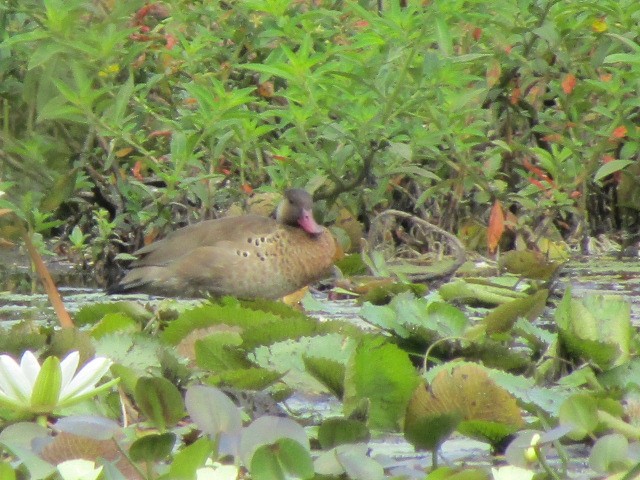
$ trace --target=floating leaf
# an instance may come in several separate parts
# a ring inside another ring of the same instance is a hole
[[[187,411],[193,421],[204,433],[219,439],[219,450],[221,454],[237,455],[238,447],[242,423],[240,410],[231,400],[228,396],[218,389],[204,386],[192,386],[186,391],[185,402]]]
[[[252,464],[254,454],[261,446],[274,444],[281,439],[289,439],[294,441],[300,445],[307,453],[310,451],[309,441],[306,433],[302,427],[294,421],[288,418],[269,416],[264,416],[257,419],[244,429],[240,443],[240,455],[244,464],[248,466]]]
[[[542,253],[528,250],[526,251],[518,251],[515,250],[503,253],[500,257],[498,264],[501,270],[505,270],[510,273],[533,279],[550,280],[562,264],[548,260]]]
[[[405,434],[409,428],[409,436],[412,440],[434,449],[437,444],[437,437],[420,439],[418,434],[425,432],[427,422],[431,420],[443,435],[459,421],[465,423],[465,434],[496,444],[523,425],[522,414],[513,397],[505,390],[497,385],[489,378],[485,369],[474,364],[463,364],[458,366],[454,365],[448,368],[442,367],[428,387],[420,385],[412,398],[405,423]],[[406,422],[410,419],[418,425],[415,430]]]
[[[535,320],[544,310],[549,292],[545,288],[535,293],[524,298],[516,299],[498,306],[494,309],[483,319],[482,323],[485,327],[488,334],[500,333],[509,331],[519,318],[525,318],[530,321]]]
[[[618,433],[614,433],[599,438],[593,446],[589,458],[589,464],[590,468],[599,473],[614,473],[626,471],[631,466],[631,462],[628,457],[629,451],[629,443],[626,437]]]
[[[376,461],[367,455],[368,445],[364,443],[340,445],[326,452],[322,452],[314,462],[315,469],[318,474],[331,476],[331,478],[346,476],[347,478],[357,480],[381,480],[385,478],[383,467]]]
[[[54,426],[57,431],[70,433],[97,440],[107,440],[113,438],[121,429],[117,422],[110,419],[96,416],[81,415],[60,418]]]
[[[79,458],[94,461],[98,458],[102,458],[109,462],[113,462],[121,475],[128,479],[135,480],[142,478],[129,460],[125,458],[113,439],[103,440],[99,440],[66,432],[62,432],[55,436],[53,440],[45,446],[41,452],[42,458],[54,464],[58,464],[65,461]]]
[[[250,390],[259,391],[271,386],[283,377],[284,374],[268,369],[256,367],[226,370],[212,375],[207,378],[207,383],[214,385],[219,385],[231,387],[240,390]]]
[[[174,425],[184,417],[184,406],[182,397],[176,386],[167,379],[160,377],[141,377],[136,384],[134,397],[137,405],[143,413],[158,429],[163,430]]]
[[[201,437],[193,443],[183,447],[173,456],[168,474],[168,478],[180,479],[195,478],[197,469],[203,467],[208,458],[212,455],[212,446],[210,440],[205,437]]]
[[[212,332],[207,328],[207,336],[195,342],[195,356],[197,365],[202,369],[214,372],[218,372],[231,369],[245,368],[250,366],[243,352],[234,348],[242,344],[242,340],[240,334],[236,331],[224,331],[226,330]]]
[[[272,444],[260,446],[251,457],[251,462],[250,467],[251,477],[256,480],[279,480],[308,479],[314,477],[314,471],[313,464],[310,453],[307,449],[295,440],[288,438],[281,438]]]
[[[172,431],[159,434],[148,434],[136,440],[131,446],[129,450],[129,455],[134,462],[157,462],[167,458],[170,454],[175,444],[177,437]]]
[[[369,430],[364,423],[357,420],[336,417],[325,420],[318,429],[318,440],[323,449],[329,449],[341,444],[345,444],[363,442],[368,442],[370,435]]]
[[[320,336],[306,337],[280,342],[267,347],[259,347],[253,353],[253,358],[257,364],[264,368],[271,369],[282,373],[284,382],[290,387],[307,392],[327,392],[326,386],[314,376],[319,372],[307,371],[305,364],[304,357],[324,358],[345,365],[350,357],[355,347],[356,341],[341,334],[329,334]]]
[[[27,469],[31,479],[38,480],[50,477],[55,470],[53,465],[36,455],[32,449],[33,441],[40,442],[48,439],[48,432],[46,428],[34,423],[21,422],[8,425],[0,432],[0,443],[17,458],[22,466]]]
[[[458,300],[468,302],[478,302],[491,305],[497,305],[511,301],[516,298],[524,298],[526,294],[516,291],[511,288],[484,282],[482,283],[466,280],[456,280],[440,287],[439,292],[440,296],[446,301]]]
[[[324,358],[314,357],[304,355],[302,357],[306,370],[324,385],[325,385],[332,394],[341,400],[344,392],[344,387],[345,365],[336,361]]]
[[[626,362],[629,357],[631,340],[633,331],[630,316],[630,304],[622,297],[611,295],[587,295],[580,301],[571,297],[571,289],[567,288],[566,292],[556,310],[555,315],[559,331],[559,337],[569,353],[576,357],[587,359],[595,363],[600,367],[606,369]]]
[[[408,403],[419,380],[414,367],[409,359],[408,354],[395,345],[388,343],[381,337],[363,337],[357,347],[347,365],[345,380],[344,411],[348,415],[356,409],[362,400],[369,402],[369,427],[383,429],[394,429],[398,427],[400,420],[404,415]]]
[[[590,394],[574,394],[561,405],[559,415],[560,424],[571,427],[572,429],[568,436],[575,440],[581,440],[593,432],[598,426],[599,421],[598,414],[598,405],[596,400]]]

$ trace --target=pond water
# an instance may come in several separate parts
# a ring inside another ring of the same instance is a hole
[[[640,274],[637,260],[593,259],[575,259],[565,266],[554,286],[552,302],[557,302],[566,288],[571,287],[574,295],[581,296],[592,293],[617,295],[626,298],[631,304],[632,320],[635,326],[640,326]],[[0,320],[6,325],[26,319],[44,323],[53,322],[55,317],[46,295],[39,293],[28,293],[32,281],[29,271],[22,258],[7,255],[0,249]],[[400,435],[385,435],[371,440],[371,454],[392,471],[415,478],[423,478],[425,469],[431,466],[431,453],[418,452]],[[147,303],[159,302],[145,295],[109,296],[96,286],[87,286],[87,280],[78,276],[72,265],[57,263],[52,266],[52,271],[58,282],[66,306],[71,314],[87,304],[125,299]],[[487,444],[479,442],[460,436],[454,436],[441,447],[440,463],[446,465],[479,465],[488,466],[496,463],[496,457],[492,456]],[[288,410],[303,417],[323,416],[332,413],[339,413],[340,405],[338,401],[329,396],[311,396],[303,394],[296,394],[286,402]],[[350,318],[358,321],[359,307],[352,301],[346,300],[332,301],[321,295],[316,295],[316,310],[309,314],[320,318]],[[569,478],[598,478],[596,474],[589,470],[586,458],[590,448],[580,445],[568,447],[571,454],[571,469]]]

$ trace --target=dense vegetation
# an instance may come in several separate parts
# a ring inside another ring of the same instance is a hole
[[[75,0],[7,1],[0,5],[0,240],[10,244],[21,236],[32,254],[53,249],[108,280],[116,257],[178,225],[220,215],[232,205],[295,185],[312,191],[323,215],[347,248],[355,250],[375,215],[388,208],[414,213],[459,236],[470,251],[527,250],[502,257],[502,265],[518,275],[493,279],[452,281],[424,298],[423,286],[408,284],[405,271],[374,250],[350,257],[343,268],[397,277],[404,281],[368,288],[358,315],[376,328],[376,334],[342,321],[322,322],[276,303],[241,304],[229,298],[193,307],[172,303],[145,308],[128,302],[90,305],[73,317],[80,330],[41,328],[25,322],[2,332],[1,349],[24,361],[19,365],[0,355],[0,417],[15,424],[3,429],[0,440],[7,463],[0,464],[2,475],[68,476],[57,466],[70,450],[89,458],[102,457],[102,478],[195,478],[236,478],[239,473],[211,460],[234,465],[253,478],[425,478],[426,471],[408,472],[366,455],[371,432],[400,430],[415,448],[436,451],[453,432],[485,441],[500,452],[515,437],[506,454],[509,463],[523,467],[522,479],[535,472],[559,479],[567,470],[566,441],[594,441],[591,467],[598,472],[626,471],[629,479],[639,461],[628,444],[640,438],[633,415],[622,407],[635,397],[638,341],[625,302],[593,296],[578,301],[567,290],[555,309],[553,333],[532,323],[549,303],[549,282],[559,267],[546,257],[561,258],[574,246],[592,250],[600,233],[625,243],[639,234],[638,100],[640,3],[631,0],[582,2],[549,0],[332,2],[307,0],[179,1],[159,3]],[[321,390],[339,400],[341,416],[322,421],[318,430],[305,430],[289,418],[246,419],[215,387],[268,391],[278,400],[296,391]],[[121,382],[117,393],[108,382],[96,390],[68,389],[78,360],[69,350],[80,350],[82,359],[108,357],[92,370],[93,387],[107,371]],[[303,303],[308,313],[326,308],[309,296]],[[411,243],[411,235],[393,230],[393,243]],[[485,469],[466,469],[467,478],[489,478]],[[550,467],[545,451],[552,446],[561,459]],[[30,382],[24,387],[10,381],[21,370]],[[433,246],[420,237],[414,250],[431,252]],[[73,403],[81,404],[90,417],[74,417]],[[57,418],[55,441],[45,421]],[[49,442],[47,448],[34,449],[32,439]],[[346,227],[345,218],[359,223],[355,233]],[[437,478],[452,478],[458,471],[440,471]],[[337,293],[357,290],[347,283]],[[41,353],[42,367],[29,352]]]
[[[189,219],[211,217],[257,188],[280,191],[287,186],[305,186],[329,206],[340,204],[363,221],[387,206],[418,212],[451,231],[474,236],[488,221],[488,208],[498,200],[516,232],[535,230],[538,236],[550,235],[550,218],[564,238],[575,240],[614,230],[637,233],[637,110],[638,45],[634,34],[640,7],[635,2],[479,1],[384,3],[380,12],[369,2],[270,1],[179,3],[53,1],[6,3],[0,12],[3,37],[0,62],[2,113],[1,185],[14,209],[38,232],[58,235],[82,250],[88,261],[110,261],[117,252],[139,245],[143,237]],[[326,208],[326,220],[335,220],[336,210]]]

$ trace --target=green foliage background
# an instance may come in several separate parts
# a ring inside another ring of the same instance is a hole
[[[275,190],[304,185],[330,206],[337,202],[363,218],[386,206],[418,211],[455,232],[471,217],[487,223],[489,207],[496,199],[518,215],[519,225],[534,227],[544,218],[556,219],[564,234],[638,229],[638,131],[636,127],[640,46],[636,40],[640,5],[633,0],[586,2],[526,0],[462,1],[383,2],[379,12],[377,2],[277,0],[213,2],[183,1],[161,3],[73,0],[7,1],[0,8],[0,183],[12,205],[38,230],[69,236],[76,227],[74,243],[96,238],[93,258],[104,255],[105,246],[139,243],[143,231],[189,217],[208,218],[253,187]]]

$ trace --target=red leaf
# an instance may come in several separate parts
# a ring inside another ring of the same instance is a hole
[[[159,137],[169,137],[173,134],[171,130],[154,130],[156,131],[152,131],[149,135],[150,138]]]
[[[243,192],[249,195],[253,193],[253,188],[250,184],[246,183],[242,185],[241,188]]]
[[[491,209],[487,231],[487,245],[490,253],[494,253],[505,230],[504,221],[505,219],[504,212],[501,204],[497,199]]]
[[[567,74],[564,78],[561,83],[562,88],[565,94],[570,94],[574,89],[576,85],[577,81],[575,75],[571,74]]]
[[[177,43],[177,38],[174,36],[170,34],[166,34],[165,37],[165,41],[166,41],[165,45],[168,50],[171,50]]]
[[[473,29],[472,35],[475,41],[479,41],[482,35],[482,29],[479,27],[477,27]]]

